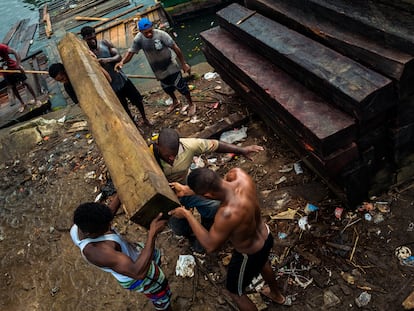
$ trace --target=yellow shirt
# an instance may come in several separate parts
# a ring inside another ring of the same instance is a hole
[[[217,150],[219,145],[219,141],[210,139],[188,138],[180,138],[179,142],[180,142],[178,154],[177,155],[172,166],[165,162],[161,159],[162,168],[164,173],[166,177],[169,182],[178,182],[186,185],[186,179],[189,172],[190,167],[193,161],[193,156],[198,156],[204,153],[209,153],[213,152]]]

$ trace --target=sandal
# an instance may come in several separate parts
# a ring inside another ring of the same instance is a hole
[[[174,110],[180,106],[180,101],[176,101],[178,102],[174,105],[175,104],[171,104],[166,110],[166,113],[169,114],[174,111]]]
[[[24,104],[23,106],[21,106],[18,110],[18,112],[22,113],[22,111],[23,113],[26,107]]]

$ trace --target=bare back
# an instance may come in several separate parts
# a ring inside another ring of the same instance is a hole
[[[229,230],[229,238],[236,250],[242,253],[251,254],[260,250],[263,246],[268,234],[266,226],[261,216],[259,203],[257,197],[256,187],[250,176],[241,169],[235,168],[227,173],[224,179],[226,182],[226,197],[218,211],[215,218],[215,229],[220,230],[220,226],[225,227]]]

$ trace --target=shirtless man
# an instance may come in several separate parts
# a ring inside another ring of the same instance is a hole
[[[178,196],[196,194],[211,199],[219,200],[221,204],[216,214],[212,227],[207,231],[194,217],[190,211],[182,207],[176,208],[168,213],[173,216],[186,219],[189,223],[198,240],[208,253],[216,251],[228,240],[233,244],[234,249],[231,261],[228,268],[226,287],[232,298],[241,310],[258,310],[254,304],[244,292],[246,287],[251,283],[252,279],[260,273],[269,286],[263,293],[276,303],[284,305],[291,305],[291,297],[284,297],[278,288],[268,257],[273,245],[273,238],[268,227],[262,219],[254,182],[248,174],[241,169],[237,168],[231,169],[223,179],[215,172],[206,168],[200,168],[189,173],[187,186],[176,183],[171,183]]]

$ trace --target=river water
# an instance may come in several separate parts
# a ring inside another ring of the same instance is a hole
[[[174,30],[177,36],[174,38],[182,50],[186,58],[190,65],[194,65],[205,61],[204,55],[202,54],[201,49],[202,43],[199,34],[202,31],[214,27],[216,23],[214,14],[204,14],[201,17],[174,25]],[[37,23],[39,18],[39,8],[49,1],[41,0],[0,0],[0,10],[2,17],[0,20],[0,40],[2,40],[13,25],[24,18],[29,18],[32,23]],[[152,0],[131,0],[131,6],[135,6],[141,3],[147,6],[151,5],[155,2]],[[36,40],[37,35],[36,33],[35,38]]]

